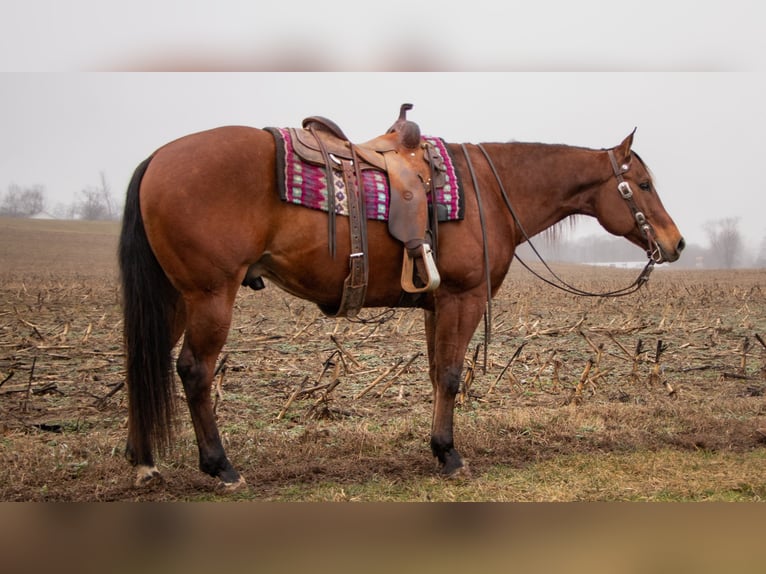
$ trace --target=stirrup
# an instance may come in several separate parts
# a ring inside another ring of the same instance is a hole
[[[436,290],[440,283],[440,277],[429,245],[424,243],[420,246],[421,254],[424,263],[426,275],[426,284],[421,287],[415,286],[413,279],[415,268],[414,258],[409,254],[408,249],[404,248],[404,255],[401,279],[401,285],[403,290],[410,293],[418,293]]]

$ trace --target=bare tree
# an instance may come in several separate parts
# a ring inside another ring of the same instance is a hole
[[[100,189],[93,187],[87,187],[79,192],[80,197],[77,202],[77,214],[80,219],[89,220],[102,220],[107,219],[108,214],[107,209],[103,202]]]
[[[766,268],[766,235],[762,241],[760,247],[759,253],[756,260],[755,265],[758,268]]]
[[[100,176],[101,185],[100,189],[103,203],[106,209],[108,219],[114,219],[116,214],[115,204],[110,185],[108,183],[105,176],[105,172],[101,171]]]
[[[15,217],[29,217],[41,213],[45,207],[45,190],[44,186],[38,184],[23,188],[16,184],[10,184],[0,204],[0,215]]]
[[[90,186],[85,188],[79,192],[79,198],[76,202],[75,212],[80,219],[91,220],[103,220],[114,219],[116,215],[115,203],[108,183],[103,172],[101,172],[100,177],[101,181],[99,186]]]
[[[742,255],[743,247],[743,240],[739,228],[740,217],[730,217],[709,221],[704,225],[704,229],[708,237],[710,244],[710,253],[715,265],[729,269],[734,267],[739,261]]]

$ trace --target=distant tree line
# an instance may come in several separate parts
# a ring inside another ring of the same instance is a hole
[[[711,256],[716,267],[731,269],[739,265],[742,261],[744,248],[743,241],[739,228],[739,218],[729,217],[706,222],[704,229],[708,237],[711,249]]]
[[[45,190],[43,185],[34,185],[30,187],[23,188],[15,184],[10,184],[0,203],[0,215],[14,217],[30,217],[43,212],[45,207]]]
[[[102,171],[99,185],[86,187],[76,193],[71,204],[58,204],[52,208],[48,205],[45,186],[38,184],[24,187],[16,184],[10,184],[7,190],[0,198],[0,216],[13,217],[23,217],[28,218],[48,214],[64,219],[99,220],[115,220],[120,218],[121,214],[116,204],[110,187]],[[48,209],[52,209],[53,213],[49,213]]]

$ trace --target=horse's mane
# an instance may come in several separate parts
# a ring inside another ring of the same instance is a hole
[[[561,239],[565,238],[568,232],[573,232],[581,217],[580,215],[572,215],[562,220],[540,233],[540,235],[547,244],[554,244]]]

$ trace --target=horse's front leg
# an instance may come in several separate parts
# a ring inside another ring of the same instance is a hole
[[[470,340],[484,312],[486,297],[464,294],[441,296],[437,297],[435,312],[426,312],[426,332],[429,355],[429,369],[433,387],[433,414],[431,438],[431,446],[433,454],[439,460],[442,474],[449,476],[454,474],[464,466],[463,459],[454,446],[453,427],[455,399],[459,389],[465,354]]]

